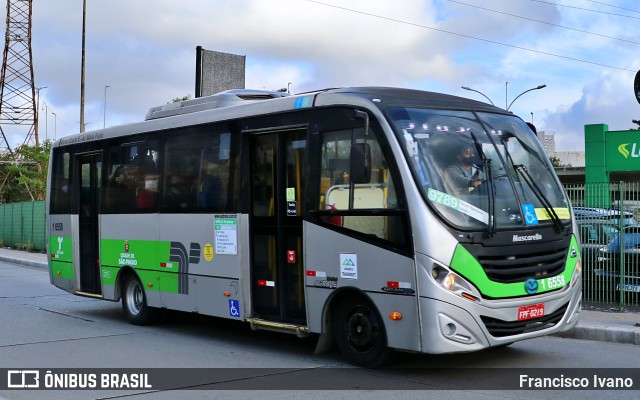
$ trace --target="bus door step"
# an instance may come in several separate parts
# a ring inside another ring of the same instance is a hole
[[[263,320],[258,318],[248,318],[247,320],[250,324],[251,330],[266,330],[294,334],[301,338],[309,336],[309,331],[307,326]]]

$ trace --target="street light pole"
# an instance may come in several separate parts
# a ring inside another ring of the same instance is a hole
[[[529,89],[521,93],[517,96],[514,99],[507,107],[506,109],[508,112],[510,108],[513,103],[520,97],[526,93],[530,92],[530,91],[542,89],[546,87],[546,84],[542,84],[544,85],[540,85],[534,88]]]
[[[45,111],[45,140],[48,140],[48,106],[46,102],[43,102],[43,104]]]
[[[505,108],[508,112],[508,105],[507,107],[508,97],[508,82],[509,81],[505,82]]]
[[[35,88],[36,90],[37,103],[36,106],[36,123],[37,121],[35,128],[36,133],[36,137],[38,136],[39,114],[40,106],[39,104],[40,90],[46,89],[48,87],[46,86],[42,86],[44,87],[39,87]]]
[[[54,140],[56,140],[57,136],[57,114],[54,112],[52,112],[52,114],[54,117]]]
[[[112,87],[108,85],[105,85],[104,90],[104,101],[103,120],[103,128],[107,127],[106,126],[106,113],[107,95],[107,88]]]
[[[83,12],[82,35],[82,45],[81,68],[81,88],[80,111],[80,131],[81,133],[85,131],[84,111],[85,89],[85,42],[86,20],[86,0],[83,0]]]
[[[538,90],[546,87],[546,84],[540,85],[534,88],[529,89],[521,93],[517,96],[514,99],[511,103],[508,103],[508,82],[505,82],[505,108],[508,112],[513,103],[520,97],[529,91]],[[483,96],[493,105],[494,105],[490,98],[483,93],[477,90],[465,86],[461,86],[461,88],[466,90],[471,91],[478,93]],[[533,113],[532,116],[533,119]]]
[[[461,86],[462,89],[475,92],[478,93],[483,96],[493,105],[495,105],[488,96],[487,96],[483,93],[477,90],[473,89],[469,87],[463,86]]]

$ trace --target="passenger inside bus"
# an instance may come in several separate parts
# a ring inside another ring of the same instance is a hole
[[[136,196],[136,209],[146,209],[150,210],[155,208],[157,204],[158,192],[158,175],[154,174],[145,174],[142,182],[142,186],[138,190]]]
[[[134,203],[135,205],[135,180],[130,172],[131,167],[125,164],[124,164],[117,167],[109,179],[107,190],[106,203],[107,208],[113,211],[122,211],[131,208]]]
[[[179,171],[170,174],[169,184],[165,196],[165,206],[171,208],[185,208],[189,207],[192,196],[189,185]]]
[[[220,209],[223,205],[224,193],[222,193],[222,184],[219,175],[217,165],[206,160],[203,160],[201,168],[201,175],[200,182],[198,186],[198,207],[207,209],[209,208]]]

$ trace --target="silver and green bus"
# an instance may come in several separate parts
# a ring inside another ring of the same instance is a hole
[[[61,138],[52,147],[47,194],[50,283],[75,295],[121,302],[127,321],[140,325],[157,321],[163,310],[176,310],[247,322],[254,330],[273,330],[318,338],[317,352],[336,346],[351,364],[376,367],[389,361],[394,350],[436,354],[474,351],[567,330],[576,324],[581,307],[581,263],[576,226],[568,199],[534,132],[523,120],[497,107],[460,97],[406,89],[365,87],[334,89],[290,96],[282,93],[239,90],[152,108],[144,121]]]

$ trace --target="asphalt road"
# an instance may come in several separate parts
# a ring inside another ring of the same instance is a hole
[[[247,324],[189,314],[173,313],[160,325],[144,327],[130,325],[124,321],[120,303],[116,303],[73,296],[50,285],[47,271],[0,262],[0,370],[35,369],[84,373],[107,371],[111,368],[134,368],[138,371],[173,368],[169,373],[183,375],[157,383],[155,388],[136,390],[0,390],[0,399],[90,399],[101,398],[166,399],[239,398],[318,399],[324,398],[377,399],[396,397],[401,389],[403,399],[417,399],[451,397],[466,399],[530,399],[579,399],[596,396],[603,399],[637,398],[640,385],[640,346],[553,337],[540,338],[517,343],[508,347],[467,354],[433,355],[400,354],[393,369],[375,370],[352,368],[342,360],[337,352],[314,356],[315,341],[285,334],[251,331]],[[533,371],[549,378],[589,376],[589,390],[530,390],[512,390],[522,375],[532,376]],[[632,379],[635,390],[610,390],[593,392],[593,375],[607,374]]]

